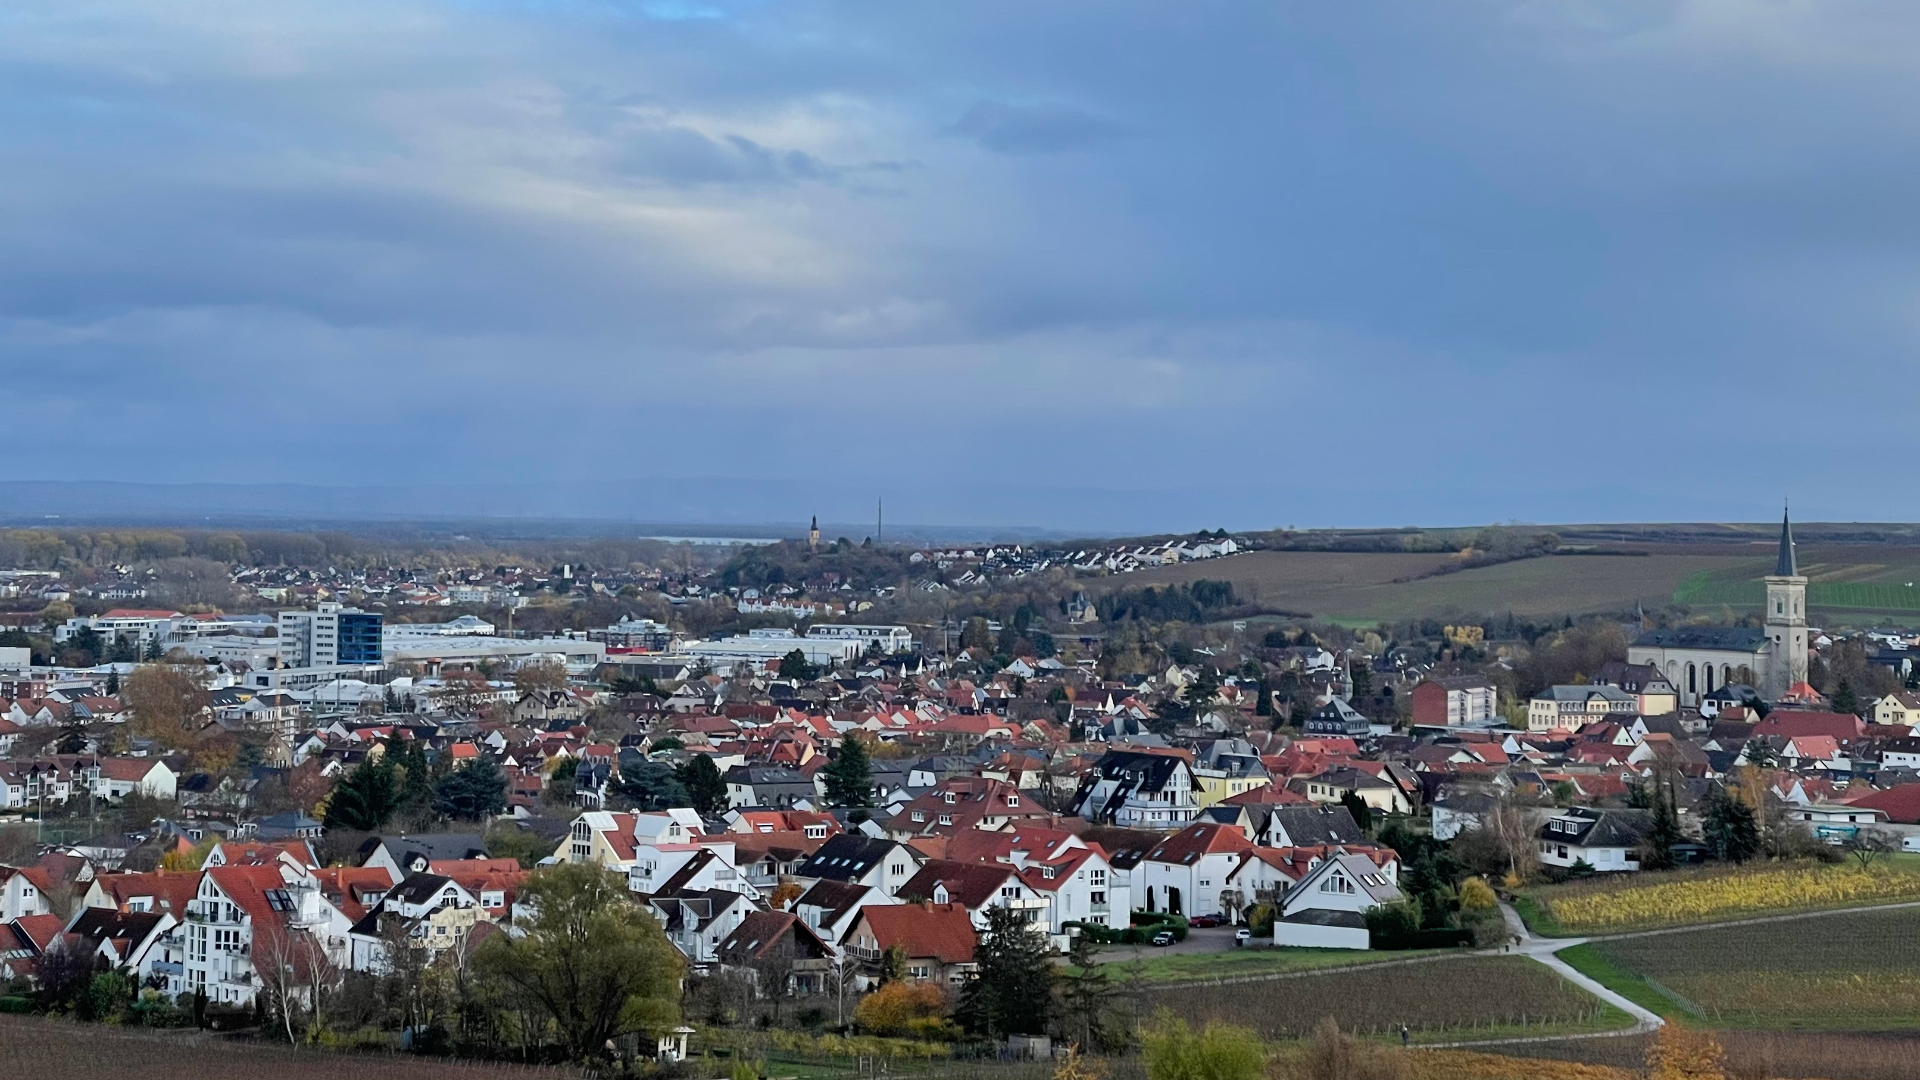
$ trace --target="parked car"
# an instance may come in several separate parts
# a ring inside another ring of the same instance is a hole
[[[1192,917],[1187,924],[1192,928],[1212,928],[1222,925],[1222,917],[1215,915],[1203,915]]]
[[[1246,927],[1241,927],[1236,931],[1234,936],[1236,947],[1241,947],[1247,944],[1251,938],[1251,930]]]
[[[1156,947],[1163,947],[1172,945],[1175,940],[1174,934],[1168,930],[1161,930],[1155,934],[1151,939],[1151,944]]]

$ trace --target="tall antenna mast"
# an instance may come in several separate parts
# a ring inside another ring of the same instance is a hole
[[[876,537],[876,546],[884,545],[884,505],[883,498],[877,498]]]

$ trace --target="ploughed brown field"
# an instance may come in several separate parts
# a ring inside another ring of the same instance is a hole
[[[460,1063],[411,1056],[339,1053],[233,1041],[192,1031],[152,1031],[0,1015],[0,1076],[36,1080],[99,1080],[102,1076],[145,1080],[205,1080],[209,1077],[270,1077],[274,1080],[503,1080],[565,1080],[569,1072],[504,1065]]]

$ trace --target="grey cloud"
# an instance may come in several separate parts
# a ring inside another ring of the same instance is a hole
[[[994,101],[982,101],[973,105],[948,129],[953,133],[973,139],[983,147],[1001,154],[1046,154],[1080,149],[1119,138],[1126,133],[1123,127],[1086,110],[1059,103],[1017,105]]]
[[[12,474],[137,479],[309,479],[316,461],[344,476],[537,479],[562,468],[730,476],[806,466],[818,430],[905,430],[922,444],[835,468],[851,488],[933,491],[927,505],[967,505],[927,475],[964,438],[982,475],[1112,461],[1115,491],[1179,487],[1187,500],[1151,526],[1688,517],[1737,505],[1752,470],[1712,425],[1664,425],[1658,471],[1685,484],[1612,483],[1604,460],[1573,484],[1562,454],[1472,455],[1408,475],[1432,445],[1498,445],[1572,400],[1599,416],[1709,400],[1732,416],[1845,416],[1894,457],[1920,448],[1897,395],[1861,395],[1859,386],[1903,385],[1920,332],[1909,314],[1920,237],[1900,199],[1920,175],[1920,136],[1905,111],[1920,74],[1898,63],[1846,64],[1869,4],[1795,5],[1790,33],[1704,18],[1738,6],[1671,0],[1673,33],[1511,17],[1516,2],[1388,13],[1297,1],[1183,8],[1121,0],[883,6],[810,0],[726,5],[726,19],[613,17],[599,4],[441,4],[431,0],[285,0],[269,16],[223,17],[216,5],[16,0],[31,13],[0,39],[0,203],[0,365],[19,413],[76,434],[10,445]],[[1846,517],[1920,517],[1838,445],[1815,439],[1776,462],[1764,496],[1815,485]],[[1329,493],[1279,485],[1266,465],[1276,428],[1294,445],[1337,446],[1350,473],[1405,480]],[[1871,28],[1885,55],[1920,47],[1920,18],[1884,9]],[[213,417],[237,430],[231,442],[178,440],[178,424]],[[1041,499],[993,511],[1060,520]],[[632,432],[646,431],[649,461],[632,465]],[[1177,433],[1142,456],[1140,431]],[[1796,414],[1779,413],[1778,386],[1793,386]]]

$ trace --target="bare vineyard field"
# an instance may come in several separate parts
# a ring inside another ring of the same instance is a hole
[[[1716,1026],[1818,1029],[1894,1030],[1920,1027],[1920,908],[1835,915],[1807,921],[1707,929],[1659,936],[1594,942],[1591,947],[1619,970],[1640,978],[1699,1020]]]
[[[1725,1048],[1733,1075],[1765,1076],[1777,1080],[1910,1080],[1920,1073],[1920,1037],[1912,1033],[1867,1032],[1823,1033],[1722,1030],[1715,1033]],[[1575,1062],[1620,1069],[1622,1078],[1640,1076],[1649,1039],[1645,1036],[1622,1037],[1519,1044],[1500,1048],[1504,1056]]]
[[[276,1080],[334,1080],[349,1074],[356,1080],[567,1080],[572,1074],[560,1070],[443,1061],[409,1056],[352,1054],[233,1042],[191,1031],[152,1032],[14,1016],[0,1016],[0,1076],[52,1080],[92,1080],[104,1076],[137,1077],[141,1080],[205,1080],[210,1076],[271,1076]]]
[[[1540,964],[1518,957],[1475,957],[1404,967],[1343,972],[1254,983],[1183,987],[1146,995],[1149,1008],[1165,1007],[1196,1024],[1216,1020],[1250,1027],[1272,1038],[1304,1037],[1325,1017],[1332,1016],[1342,1029],[1366,1036],[1396,1033],[1403,1024],[1428,1041],[1479,1034],[1483,1037],[1624,1027],[1629,1019],[1564,980]]]

